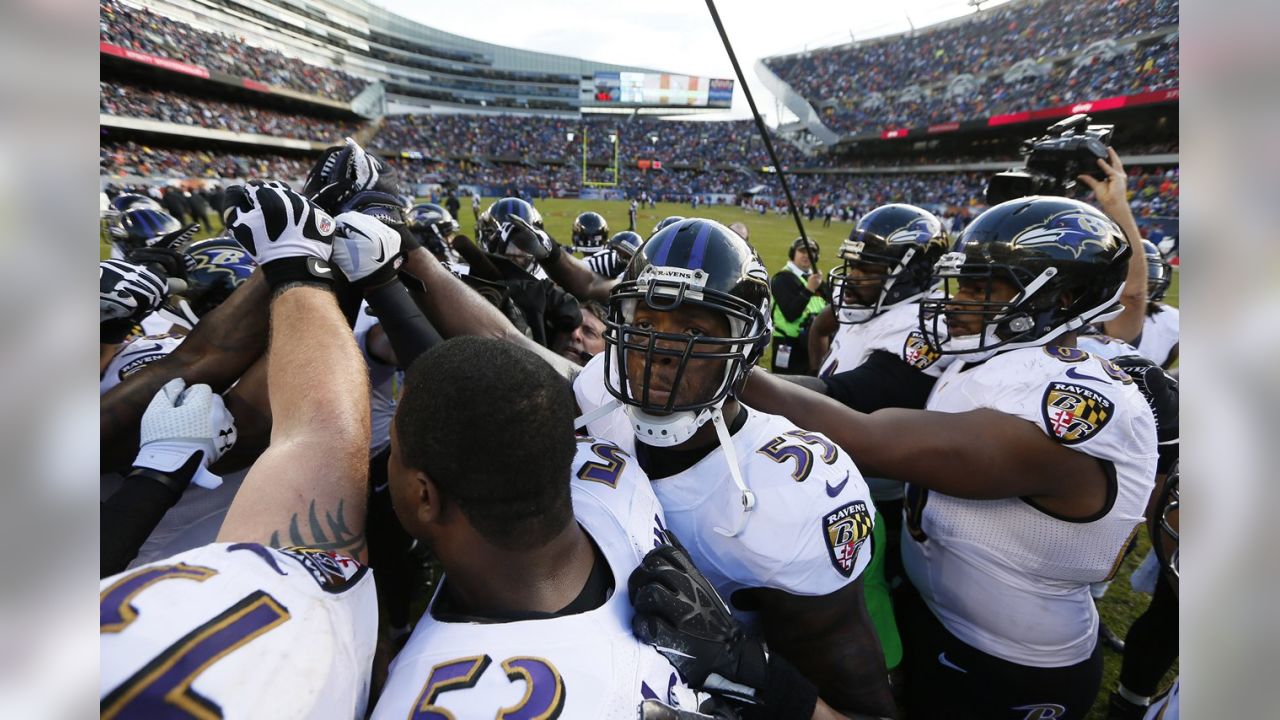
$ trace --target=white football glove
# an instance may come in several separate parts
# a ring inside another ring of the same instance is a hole
[[[223,480],[206,469],[234,445],[236,438],[234,420],[220,396],[207,385],[199,384],[187,388],[184,379],[175,378],[164,385],[151,401],[142,418],[140,431],[141,447],[133,466],[169,473],[178,470],[197,453],[204,454],[192,483],[210,489],[218,487]]]
[[[336,224],[330,215],[284,183],[273,181],[265,182],[254,180],[245,185],[229,187],[226,194],[224,220],[238,242],[249,252],[262,268],[267,281],[274,288],[290,281],[331,283],[334,274],[328,262],[332,252],[332,238]]]
[[[353,285],[360,287],[375,287],[393,279],[400,262],[401,236],[399,232],[372,216],[355,211],[349,211],[336,216],[337,229],[334,239],[332,261]]]
[[[161,307],[170,293],[168,280],[144,266],[116,259],[100,261],[100,323],[110,320],[129,319],[139,320],[145,315]]]

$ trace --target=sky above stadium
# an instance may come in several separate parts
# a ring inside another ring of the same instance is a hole
[[[639,66],[677,73],[723,78],[736,77],[704,3],[693,0],[642,0],[638,2],[602,2],[598,0],[490,0],[486,2],[401,0],[373,0],[394,12],[439,29],[480,40],[530,50],[575,56],[602,62]],[[775,101],[754,76],[754,62],[761,57],[810,49],[909,30],[974,12],[967,0],[717,0],[717,8],[761,112],[773,121]],[[706,116],[714,119],[751,117],[744,94],[736,89],[732,112]],[[983,9],[1000,5],[1008,0],[983,2]]]

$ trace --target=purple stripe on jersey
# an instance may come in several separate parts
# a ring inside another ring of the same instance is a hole
[[[708,237],[713,225],[709,223],[703,223],[702,227],[695,238],[690,254],[689,261],[686,267],[689,269],[701,269],[708,243]]]

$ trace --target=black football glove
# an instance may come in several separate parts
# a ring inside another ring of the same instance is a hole
[[[750,703],[762,702],[761,691],[767,685],[768,655],[763,643],[746,635],[714,588],[695,566],[685,550],[672,535],[668,534],[672,544],[664,545],[650,551],[629,578],[628,589],[635,612],[632,622],[633,632],[642,641],[651,644],[674,665],[690,686]]]
[[[344,145],[327,148],[308,174],[302,193],[333,216],[352,209],[349,204],[356,194],[366,191],[375,190],[390,194],[396,193],[399,189],[394,170],[373,155],[368,153],[351,138],[347,138]]]
[[[306,282],[331,287],[335,274],[329,262],[332,252],[332,238],[337,224],[329,214],[282,182],[254,180],[245,185],[232,186],[226,192],[224,219],[238,243],[249,252],[262,268],[266,281],[273,290],[291,282]]]
[[[1157,467],[1157,473],[1167,474],[1179,457],[1179,382],[1151,360],[1137,354],[1115,358],[1112,362],[1129,375],[1152,409],[1156,420],[1159,457]]]
[[[194,272],[197,266],[193,257],[172,247],[163,247],[158,244],[154,246],[138,248],[130,251],[125,255],[125,260],[130,263],[143,266],[155,273],[169,279],[169,291],[174,292],[182,292],[185,288],[189,273]],[[175,287],[174,281],[180,281],[183,287]]]
[[[674,708],[658,700],[649,699],[642,702],[639,709],[639,720],[740,720],[740,714],[726,701],[711,697],[702,703],[697,711]]]
[[[548,258],[558,246],[545,231],[534,226],[519,216],[511,215],[508,222],[502,224],[499,229],[504,247],[509,254],[510,249],[514,247],[540,261]]]

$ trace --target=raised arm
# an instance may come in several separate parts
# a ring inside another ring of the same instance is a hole
[[[1142,237],[1128,202],[1126,173],[1118,155],[1114,149],[1109,149],[1109,161],[1098,160],[1098,166],[1108,174],[1106,181],[1099,181],[1088,175],[1082,175],[1078,178],[1093,191],[1099,206],[1107,216],[1119,225],[1130,245],[1132,252],[1121,300],[1124,306],[1123,314],[1102,324],[1107,335],[1132,343],[1139,337],[1143,328],[1148,297],[1146,259],[1141,243]]]
[[[580,368],[529,339],[517,330],[498,309],[452,274],[424,249],[418,248],[407,253],[401,270],[411,278],[406,284],[412,296],[428,319],[446,338],[467,335],[496,338],[515,343],[531,350],[550,363],[565,377],[571,378],[580,372]]]
[[[602,277],[593,271],[587,263],[565,251],[557,244],[545,259],[540,260],[540,264],[552,280],[580,300],[594,300],[604,303],[608,301],[609,294],[616,283],[616,279]]]
[[[281,183],[253,184],[228,190],[226,219],[240,243],[255,256],[272,291],[270,343],[267,372],[272,421],[270,445],[253,466],[233,502],[217,538],[221,542],[255,542],[276,546],[305,545],[365,559],[364,521],[370,429],[367,370],[331,288],[334,268],[329,265],[334,219]]]
[[[806,429],[821,432],[850,453],[863,474],[896,479],[962,498],[989,499],[1026,496],[1047,499],[1068,497],[1087,506],[1097,494],[1099,506],[1107,484],[1101,464],[1086,455],[1059,445],[1028,421],[990,409],[951,413],[887,408],[871,414],[857,412],[835,400],[763,372],[753,372],[740,399],[755,409],[783,415]],[[1098,491],[1082,495],[1081,487]]]

